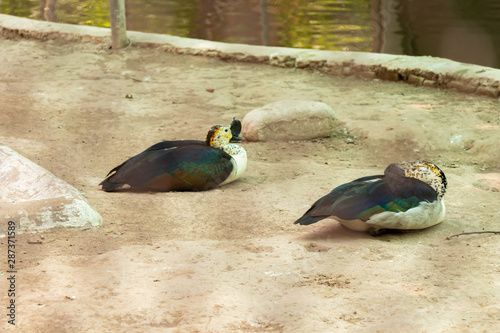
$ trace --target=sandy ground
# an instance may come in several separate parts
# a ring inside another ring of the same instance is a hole
[[[449,236],[466,231],[500,230],[500,109],[499,100],[403,84],[328,76],[311,72],[221,61],[199,57],[174,55],[151,49],[132,47],[120,52],[110,52],[106,45],[27,41],[1,39],[0,44],[0,141],[84,192],[104,220],[101,228],[86,230],[60,230],[18,236],[17,251],[18,266],[16,327],[10,326],[2,313],[0,328],[30,332],[493,332],[500,322],[500,236],[492,234],[467,235],[445,239]],[[97,185],[111,168],[160,140],[173,139],[203,139],[211,124],[228,124],[234,116],[241,118],[252,109],[286,98],[319,101],[332,105],[342,123],[341,130],[331,138],[300,142],[243,143],[249,158],[248,170],[241,180],[207,193],[105,193]],[[441,225],[419,232],[385,235],[377,238],[344,229],[333,221],[324,221],[307,227],[292,224],[314,201],[337,185],[365,175],[378,174],[391,162],[424,159],[437,163],[448,176],[447,217]],[[1,306],[6,311],[8,285],[4,274],[0,284]],[[7,253],[5,239],[0,239],[2,253]],[[2,267],[6,267],[6,255],[2,255]]]

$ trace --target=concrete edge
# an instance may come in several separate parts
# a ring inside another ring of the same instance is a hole
[[[464,93],[474,94],[496,98],[500,97],[500,70],[483,66],[461,63],[446,59],[426,56],[421,57],[360,52],[329,51],[276,47],[256,46],[241,44],[232,44],[158,34],[127,31],[128,37],[133,44],[144,47],[158,48],[171,53],[212,57],[228,61],[256,63],[288,68],[296,68],[314,70],[330,75],[343,76],[352,76],[396,82],[400,81],[418,86],[457,90]],[[24,38],[42,40],[58,40],[73,42],[111,43],[110,30],[106,28],[73,25],[40,21],[0,14],[0,36],[7,38]]]

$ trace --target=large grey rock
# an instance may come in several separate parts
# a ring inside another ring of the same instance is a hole
[[[5,235],[8,225],[8,221],[14,221],[16,225],[16,232],[25,232],[42,231],[57,227],[74,227],[87,228],[97,226],[102,223],[102,218],[88,203],[79,191],[53,174],[7,147],[0,145],[0,235]]]
[[[336,129],[337,123],[335,114],[332,108],[326,104],[320,102],[289,100],[285,100],[272,103],[251,111],[245,115],[242,121],[242,134],[245,139],[249,141],[258,141],[281,140],[285,141],[298,140],[304,140],[331,136]]]

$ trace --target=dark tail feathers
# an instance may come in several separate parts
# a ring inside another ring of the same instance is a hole
[[[296,221],[295,220],[294,224],[307,225],[309,225],[317,222],[326,218],[325,216],[321,216],[313,217],[309,215],[306,213],[305,215],[300,218]]]
[[[102,189],[105,191],[110,192],[115,191],[119,189],[125,185],[124,183],[112,183],[107,180],[111,177],[108,177],[99,184],[100,185],[102,185]]]

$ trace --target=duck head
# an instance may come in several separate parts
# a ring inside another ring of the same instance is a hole
[[[228,144],[232,137],[231,128],[228,126],[214,125],[210,130],[207,135],[206,140],[206,144],[212,147],[222,149]]]
[[[435,190],[439,197],[443,197],[446,191],[447,185],[447,180],[443,171],[433,163],[422,161],[418,161],[414,162],[408,162],[394,163],[388,166],[384,172],[387,177],[393,175],[414,178],[418,179],[426,183]]]

